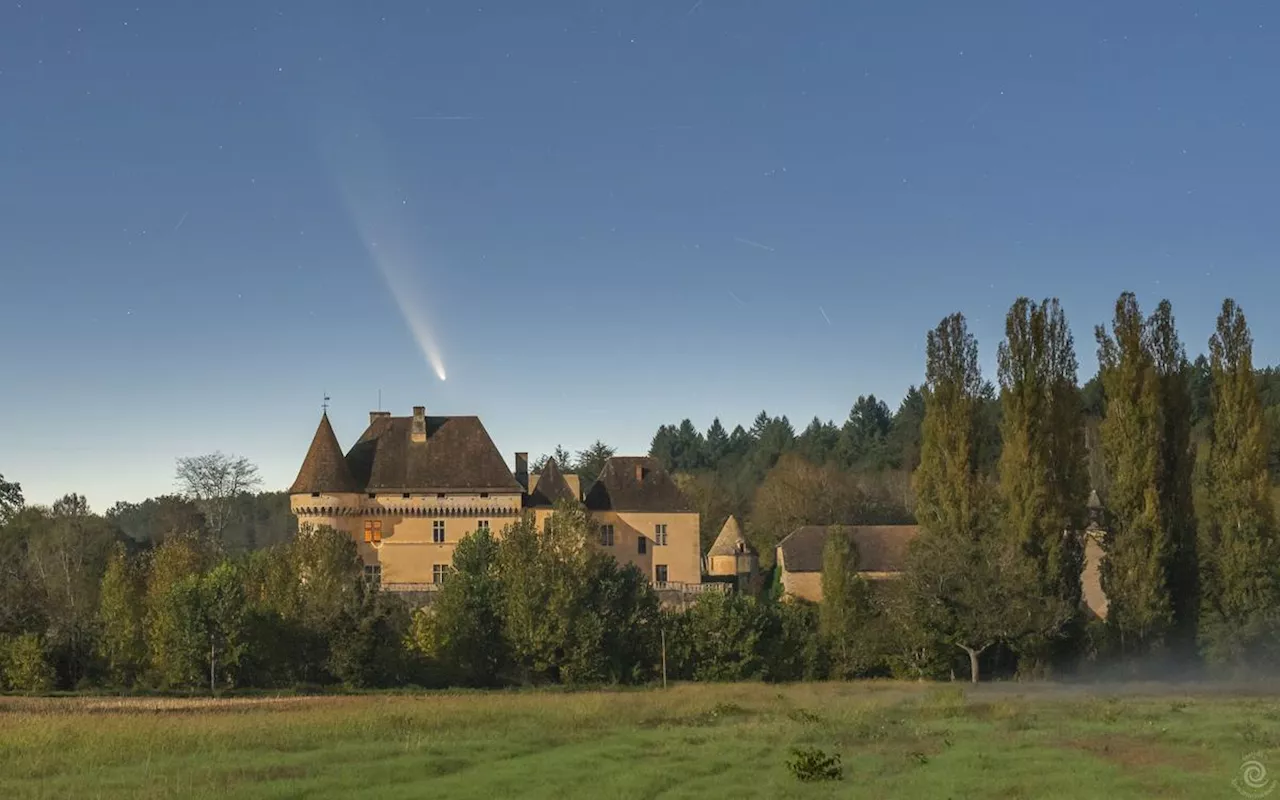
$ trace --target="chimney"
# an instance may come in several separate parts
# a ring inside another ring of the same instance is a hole
[[[413,410],[413,418],[411,432],[411,442],[420,443],[425,443],[427,439],[425,408],[424,406],[415,406]]]
[[[374,424],[378,420],[382,418],[386,418],[390,416],[390,411],[371,411],[369,414],[369,421],[370,425]]]
[[[515,478],[528,493],[529,480],[528,463],[528,452],[515,452]]]

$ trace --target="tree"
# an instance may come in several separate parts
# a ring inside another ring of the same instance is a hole
[[[177,484],[183,496],[197,504],[204,516],[210,534],[215,538],[221,538],[225,529],[231,523],[236,500],[242,495],[256,490],[260,485],[257,467],[245,458],[216,453],[180,458],[177,462]]]
[[[586,449],[579,452],[574,469],[579,475],[584,486],[594,482],[603,469],[606,463],[615,453],[615,449],[599,440],[597,440]]]
[[[0,686],[10,690],[30,694],[40,694],[49,692],[54,688],[55,674],[45,643],[39,634],[31,632],[12,637],[0,637]]]
[[[1076,613],[1075,607],[1039,590],[1032,563],[1000,536],[984,536],[976,539],[925,531],[911,544],[901,588],[907,627],[921,631],[929,639],[957,648],[968,656],[971,682],[980,681],[980,657],[993,646],[1002,643],[1018,650],[1028,638],[1052,638]]]
[[[1274,663],[1280,644],[1280,578],[1275,568],[1278,550],[1275,511],[1271,501],[1268,465],[1268,436],[1252,362],[1252,340],[1244,314],[1232,299],[1225,300],[1210,343],[1211,397],[1212,423],[1207,470],[1209,487],[1207,513],[1202,525],[1199,542],[1202,591],[1200,645],[1208,661],[1217,664],[1239,663],[1257,667]]]
[[[502,584],[501,612],[504,636],[510,649],[514,665],[523,681],[556,681],[586,592],[586,571],[590,553],[589,538],[594,527],[585,509],[579,504],[561,500],[543,527],[536,526],[532,515],[525,515],[504,531],[498,558],[498,574]]]
[[[113,549],[102,578],[99,594],[98,620],[99,630],[97,643],[99,656],[105,664],[110,678],[116,686],[129,686],[135,681],[144,662],[146,650],[143,635],[143,607],[141,587],[136,572],[130,563],[123,543],[117,543]]]
[[[846,466],[880,469],[888,464],[887,438],[892,428],[893,418],[887,405],[872,395],[858,397],[840,433],[840,453]]]
[[[890,465],[912,472],[919,466],[922,428],[925,411],[924,393],[915,386],[910,386],[893,418],[891,429],[887,437],[887,460]]]
[[[183,533],[198,533],[206,528],[205,518],[195,503],[183,497],[172,495],[164,495],[156,498],[149,498],[139,503],[117,502],[106,514],[106,519],[133,540],[154,546],[159,544],[171,535]]]
[[[1003,409],[1001,429],[1002,448],[999,472],[1004,528],[1008,540],[1031,561],[1039,590],[1055,596],[1074,609],[1080,604],[1083,549],[1080,533],[1084,528],[1089,487],[1081,402],[1077,384],[1077,365],[1072,336],[1065,317],[1056,299],[1037,304],[1021,297],[1012,306],[1006,318],[1006,338],[999,348],[998,359]]]
[[[878,651],[874,610],[869,587],[858,571],[858,553],[852,539],[842,531],[833,531],[825,541],[821,576],[822,600],[819,609],[819,631],[830,657],[830,669],[832,678],[848,679],[865,675],[873,668]]]
[[[927,335],[926,383],[923,391],[925,412],[922,428],[921,461],[914,478],[917,497],[916,518],[924,528],[944,534],[973,538],[978,534],[980,521],[986,510],[983,490],[977,467],[978,406],[982,390],[976,340],[968,331],[963,314],[952,314]]]
[[[1170,303],[1163,299],[1147,322],[1147,337],[1155,367],[1162,422],[1159,479],[1159,495],[1163,521],[1168,531],[1170,546],[1168,569],[1168,580],[1173,617],[1172,641],[1188,656],[1194,651],[1198,613],[1199,586],[1195,514],[1192,489],[1194,453],[1191,447],[1192,401],[1190,390],[1191,368],[1177,333]]]
[[[20,484],[6,481],[0,473],[0,526],[7,524],[12,518],[24,505],[24,500]]]
[[[463,537],[456,548],[453,557],[453,569],[431,606],[420,613],[426,626],[425,640],[418,643],[422,650],[439,661],[452,681],[481,687],[497,685],[509,662],[501,619],[502,588],[498,575],[499,543],[486,528]]]
[[[200,681],[203,646],[201,633],[191,625],[192,614],[198,611],[199,591],[199,575],[213,559],[213,554],[207,542],[191,534],[173,536],[151,552],[147,572],[144,602],[144,626],[149,666],[154,677],[162,684],[192,684]]]
[[[755,493],[748,528],[748,535],[764,562],[771,563],[777,543],[800,525],[812,525],[873,523],[885,521],[859,488],[853,476],[832,464],[819,466],[793,453],[782,457],[768,473]]]
[[[231,562],[223,561],[199,579],[199,624],[203,629],[207,643],[207,659],[210,693],[215,692],[220,674],[225,682],[234,683],[234,673],[244,653],[246,605],[241,574]]]
[[[26,549],[27,572],[43,613],[45,628],[45,642],[64,685],[74,686],[88,675],[93,664],[95,627],[100,579],[115,540],[115,534],[102,518],[90,514],[83,496],[71,494],[56,500],[49,515],[25,518],[37,524],[28,534]]]
[[[1101,570],[1102,586],[1109,600],[1107,624],[1116,634],[1122,650],[1140,653],[1162,646],[1174,624],[1174,614],[1169,582],[1169,566],[1174,547],[1161,498],[1162,459],[1165,431],[1159,374],[1147,340],[1147,329],[1133,293],[1123,293],[1117,301],[1110,335],[1102,325],[1096,328],[1101,379],[1106,397],[1106,415],[1099,427],[1109,488],[1107,503],[1110,516],[1109,530],[1102,542],[1105,555]]]
[[[548,460],[554,459],[563,472],[573,472],[575,468],[573,456],[564,448],[560,444],[556,446],[551,454],[543,454],[534,461],[531,467],[531,471],[536,474],[542,472]]]
[[[810,462],[817,464],[822,464],[834,457],[841,442],[840,430],[831,422],[823,423],[816,415],[811,422],[796,440],[796,453]]]
[[[705,455],[705,442],[703,436],[687,417],[681,423],[675,432],[671,445],[671,459],[672,469],[680,471],[696,471],[705,467],[707,462]]]
[[[707,466],[713,470],[718,468],[721,462],[730,453],[730,441],[729,436],[718,417],[716,417],[707,431],[705,439],[705,451]]]

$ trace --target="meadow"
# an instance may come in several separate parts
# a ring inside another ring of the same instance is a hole
[[[883,682],[778,685],[679,685],[666,690],[460,692],[264,698],[0,698],[0,798],[35,798],[455,798],[848,797],[894,798],[1089,797],[1261,797],[1273,787],[1258,767],[1280,778],[1280,696],[1269,687],[1138,685],[1093,686],[990,684],[977,687]],[[796,747],[814,747],[841,757],[844,779],[806,783],[797,779],[786,765]],[[1247,755],[1255,764],[1251,773],[1242,768]]]

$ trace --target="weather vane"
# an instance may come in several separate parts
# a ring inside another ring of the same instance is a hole
[[[330,397],[326,392],[323,397],[322,408],[326,414],[329,405]]]

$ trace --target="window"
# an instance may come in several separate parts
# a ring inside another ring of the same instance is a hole
[[[655,534],[654,539],[657,546],[667,546],[667,524],[655,524]]]
[[[477,531],[488,531],[490,528],[490,524],[488,520],[482,520],[477,521]]]
[[[365,522],[364,531],[364,539],[366,543],[380,543],[382,539],[382,520],[369,520]]]
[[[314,499],[320,497],[321,493],[319,492],[312,492],[311,495]]]
[[[638,544],[638,553],[643,555],[647,553],[647,539],[641,535],[637,540]]]
[[[608,547],[614,546],[614,526],[610,524],[604,524],[600,526],[599,535],[599,542],[601,546]]]
[[[375,494],[377,493],[368,493],[368,498],[373,499],[375,499],[377,495]]]
[[[438,493],[437,496],[438,499],[442,499],[446,498],[446,494],[444,493]]]
[[[450,565],[446,564],[435,564],[432,568],[432,583],[437,586],[443,585],[447,577],[451,571]]]
[[[489,493],[485,492],[481,492],[479,496],[481,499],[485,499],[489,497]]]
[[[435,543],[445,543],[445,520],[434,520],[432,524],[432,541]]]
[[[668,582],[668,569],[667,565],[655,565],[655,582],[659,584],[664,584]]]
[[[407,492],[402,494],[402,498],[405,499],[410,499],[411,495]]]
[[[375,588],[379,588],[381,581],[381,566],[378,564],[366,564],[363,568],[365,581],[369,585]]]

